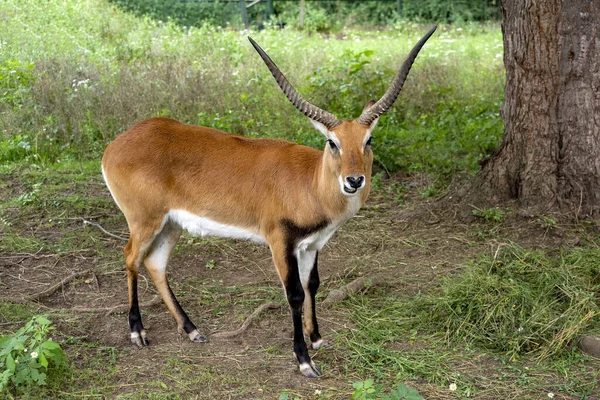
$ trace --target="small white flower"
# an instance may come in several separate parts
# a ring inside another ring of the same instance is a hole
[[[38,357],[38,353],[34,351],[35,352],[32,352],[30,353],[31,357],[35,359],[36,358]]]
[[[456,383],[451,383],[449,386],[449,390],[453,392],[457,390],[457,387]]]
[[[25,347],[24,352],[27,353],[28,351],[27,347],[26,349]]]
[[[553,398],[555,397],[554,393],[550,392],[547,394],[548,398]]]
[[[316,389],[314,393],[316,395],[320,395],[322,394],[322,390],[318,389]]]
[[[517,331],[519,332],[523,332],[524,330],[524,328],[523,327],[519,327]]]

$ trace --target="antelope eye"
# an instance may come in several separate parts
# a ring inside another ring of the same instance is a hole
[[[372,142],[373,138],[374,140],[373,136],[370,136],[368,140],[367,140],[365,145],[367,146],[371,146]]]
[[[327,141],[329,145],[332,150],[337,150],[338,148],[334,141],[330,139],[327,140]]]

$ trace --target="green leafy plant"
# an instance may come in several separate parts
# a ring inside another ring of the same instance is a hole
[[[49,338],[49,333],[54,329],[50,320],[43,316],[34,316],[26,325],[17,331],[14,335],[0,337],[0,370],[4,370],[0,376],[0,393],[12,387],[17,390],[24,391],[33,385],[45,385],[48,369],[59,369],[66,361],[66,357],[59,344]]]
[[[397,388],[392,390],[387,395],[384,391],[383,387],[380,385],[376,385],[373,379],[369,379],[364,381],[357,381],[352,384],[355,390],[352,396],[352,399],[365,400],[377,399],[386,400],[423,400],[423,398],[416,389],[407,387],[404,383],[400,383]]]
[[[0,161],[11,161],[18,160],[24,158],[32,152],[32,146],[30,138],[26,135],[21,134],[12,135],[0,138]]]
[[[299,398],[297,397],[290,397],[289,393],[285,392],[283,392],[279,395],[278,400],[299,400]]]
[[[41,186],[41,183],[36,183],[32,185],[32,191],[21,194],[17,199],[17,202],[22,205],[26,205],[28,204],[35,203],[38,199],[39,201],[39,194]]]
[[[487,209],[476,209],[472,210],[472,215],[482,218],[487,222],[491,222],[498,223],[503,221],[505,216],[504,211],[498,208],[491,208]]]
[[[557,220],[554,219],[550,217],[544,216],[543,215],[539,217],[541,221],[543,226],[548,229],[552,229],[556,228],[557,224]]]
[[[440,194],[440,188],[436,186],[430,186],[421,191],[422,196],[427,198],[432,197],[434,197]]]
[[[371,188],[373,192],[376,192],[381,190],[383,185],[384,173],[380,172],[378,172],[373,175],[371,179]]]
[[[8,60],[0,63],[0,103],[6,103],[13,106],[21,105],[25,92],[28,92],[35,80],[33,73],[34,67],[34,63],[22,62],[15,60]]]

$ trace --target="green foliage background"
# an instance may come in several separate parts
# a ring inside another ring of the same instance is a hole
[[[247,40],[248,32],[205,25],[197,28],[135,16],[103,0],[66,1],[49,4],[41,0],[0,2],[0,15],[5,27],[0,34],[0,161],[20,161],[55,163],[66,158],[100,159],[106,144],[137,121],[156,116],[171,117],[188,123],[208,126],[252,137],[277,137],[319,148],[323,147],[324,139],[286,99]],[[500,29],[496,25],[468,24],[441,27],[420,54],[396,104],[379,122],[375,135],[376,168],[394,171],[423,172],[433,174],[443,182],[458,174],[471,173],[477,169],[477,160],[491,153],[500,141],[502,126],[499,111],[503,93],[502,41]],[[345,119],[357,118],[366,102],[383,94],[409,50],[430,25],[400,21],[382,30],[343,29],[334,36],[273,27],[250,33],[270,54],[290,80],[309,101]]]
[[[344,26],[381,26],[396,22],[400,19],[423,22],[461,22],[499,20],[500,16],[499,0],[403,0],[399,2],[395,0],[307,0],[306,5],[306,24],[309,29],[325,30],[338,29]],[[205,23],[222,26],[242,26],[240,1],[236,0],[110,0],[114,3],[139,15],[148,15],[153,18],[165,21],[170,19],[183,26],[201,26]],[[271,17],[276,21],[283,21],[291,25],[296,25],[299,11],[299,0],[273,0],[274,17],[269,15],[267,1],[262,1],[248,9],[249,20],[255,23],[266,23]]]

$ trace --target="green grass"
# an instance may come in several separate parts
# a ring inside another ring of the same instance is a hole
[[[538,251],[525,250],[517,246],[509,246],[499,249],[493,258],[485,258],[469,264],[462,275],[442,278],[440,282],[440,293],[422,299],[416,303],[422,313],[423,324],[444,332],[448,338],[478,345],[488,350],[504,354],[513,359],[528,354],[541,358],[551,357],[563,351],[576,340],[579,335],[598,325],[600,312],[595,295],[600,288],[600,270],[595,260],[600,256],[600,249],[576,249],[553,255]]]
[[[465,265],[460,273],[442,278],[429,293],[407,298],[384,293],[368,298],[362,296],[352,299],[349,306],[355,328],[338,337],[338,344],[351,350],[349,362],[363,376],[372,376],[383,382],[414,380],[424,380],[443,387],[457,382],[459,393],[466,396],[482,390],[492,381],[514,379],[520,388],[533,393],[549,385],[544,375],[556,375],[553,391],[584,398],[596,390],[598,372],[588,365],[589,360],[576,349],[576,341],[583,334],[597,333],[600,311],[596,298],[600,285],[597,260],[600,255],[598,247],[564,250],[557,254],[523,249],[515,245],[505,245],[492,257],[483,257]]]
[[[325,141],[287,101],[246,39],[246,33],[210,27],[184,29],[174,24],[133,17],[102,0],[54,2],[9,0],[0,4],[0,13],[5,15],[0,53],[0,161],[25,160],[34,163],[55,163],[66,158],[81,159],[99,159],[106,145],[118,134],[137,121],[154,116],[170,116],[188,123],[205,125],[253,137],[278,137],[321,148]],[[444,182],[458,174],[471,174],[477,167],[476,160],[490,154],[499,143],[502,127],[499,110],[503,95],[502,40],[498,26],[465,25],[461,27],[442,26],[422,51],[395,107],[382,118],[375,133],[376,162],[379,168],[430,173]],[[317,105],[344,118],[356,118],[367,100],[380,97],[390,83],[404,56],[428,27],[404,22],[380,32],[346,30],[335,36],[326,37],[289,30],[270,29],[250,33],[269,53],[305,97]]]

